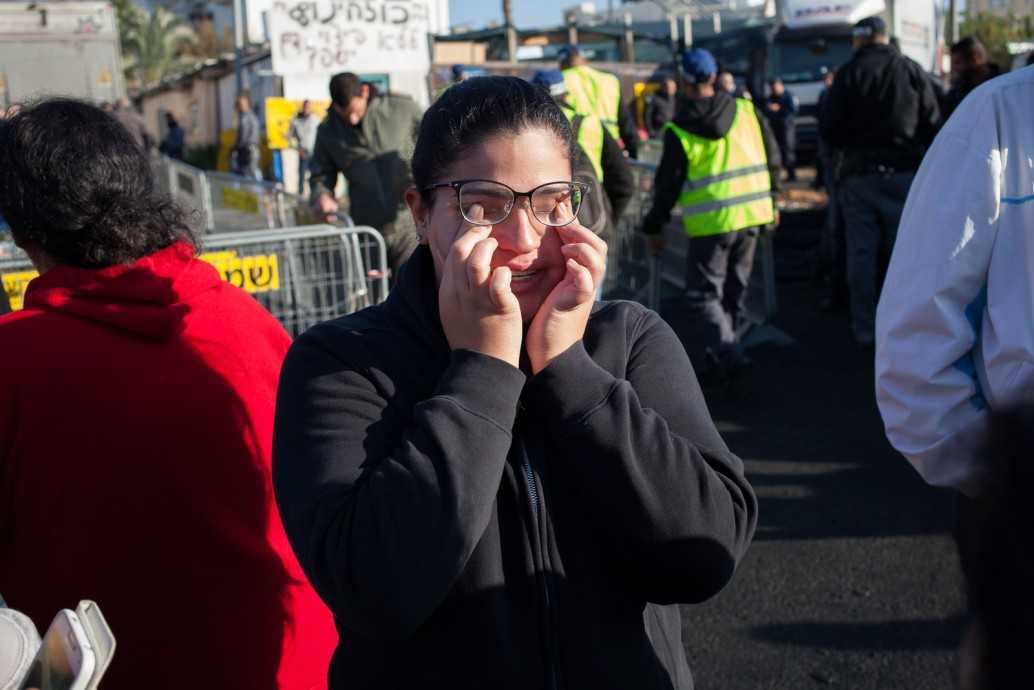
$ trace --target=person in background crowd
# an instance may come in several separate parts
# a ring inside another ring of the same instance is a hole
[[[820,125],[820,133],[831,146],[843,152],[838,182],[838,200],[845,224],[850,312],[854,338],[863,349],[873,348],[875,310],[883,275],[893,247],[899,221],[912,180],[927,148],[932,141],[939,123],[939,107],[929,79],[919,65],[890,46],[885,22],[876,16],[859,21],[853,29],[854,55],[838,70],[828,98],[828,106]]]
[[[777,221],[773,197],[780,187],[780,162],[778,146],[765,120],[750,101],[735,98],[714,88],[718,64],[707,50],[691,49],[683,53],[684,93],[682,108],[664,133],[662,157],[655,176],[653,204],[641,227],[658,254],[664,247],[663,229],[677,200],[682,207],[683,228],[690,238],[686,272],[686,298],[694,333],[689,353],[702,380],[714,381],[740,378],[751,365],[739,342],[735,328],[750,276],[760,227]]]
[[[1002,71],[997,64],[989,61],[986,49],[981,42],[974,37],[968,35],[951,46],[951,62],[952,86],[946,95],[943,116],[944,122],[948,119],[970,92],[985,82],[1000,75]]]
[[[101,101],[98,107],[104,112],[109,114],[113,114],[115,109],[113,104],[108,101]]]
[[[978,451],[997,480],[987,486],[987,494],[977,499],[960,498],[955,536],[965,584],[970,620],[959,653],[960,690],[992,690],[1025,686],[1029,670],[1029,640],[1034,633],[1034,611],[1029,594],[1030,583],[1034,580],[1034,531],[1031,527],[1029,488],[1034,482],[1034,466],[1030,461],[1034,446],[1034,409],[1029,402],[991,414],[988,435]]]
[[[666,75],[663,79],[659,89],[649,96],[646,101],[645,114],[645,122],[647,131],[651,139],[657,139],[662,136],[664,126],[672,120],[675,115],[678,101],[678,85],[674,76]]]
[[[453,64],[450,70],[451,80],[439,89],[435,97],[437,99],[450,88],[456,84],[460,83],[468,78],[466,66],[459,64]]]
[[[799,110],[797,98],[786,90],[785,86],[781,79],[775,78],[770,83],[770,93],[764,102],[764,114],[768,119],[779,147],[781,160],[789,181],[796,181],[796,117]]]
[[[252,110],[250,98],[247,94],[240,94],[237,98],[235,107],[238,117],[236,136],[231,155],[233,172],[238,175],[255,179],[260,181],[263,179],[260,167],[260,148],[261,126],[257,117]]]
[[[752,100],[752,96],[744,87],[737,85],[733,74],[727,71],[719,72],[716,83],[718,90],[723,91],[731,96],[735,98],[744,98],[748,100]]]
[[[1034,313],[1034,241],[1029,230],[1034,227],[1034,180],[1030,166],[1011,164],[1018,152],[1034,151],[1029,105],[1034,96],[1034,69],[1026,68],[987,82],[966,99],[941,131],[921,167],[909,195],[877,315],[876,372],[877,399],[891,445],[901,452],[930,484],[955,488],[970,496],[979,496],[989,478],[979,451],[992,411],[1029,401],[1034,387],[1034,341],[1029,314]]]
[[[620,147],[614,140],[598,118],[578,114],[570,106],[567,100],[566,86],[562,73],[558,70],[538,70],[530,81],[551,95],[571,124],[576,143],[589,161],[607,197],[611,223],[615,224],[623,214],[634,193],[634,181],[631,168]]]
[[[176,160],[183,160],[185,153],[185,133],[171,113],[166,113],[166,118],[167,132],[165,137],[158,148],[160,152]]]
[[[568,93],[568,103],[580,114],[597,116],[601,119],[614,140],[620,142],[629,156],[633,159],[637,158],[638,146],[638,135],[634,121],[625,107],[622,96],[620,80],[614,75],[593,69],[576,45],[564,46],[560,54],[560,68],[563,74]]]
[[[414,187],[406,194],[421,241],[385,303],[311,328],[293,344],[281,376],[274,441],[274,482],[285,526],[307,574],[334,612],[343,634],[329,680],[333,690],[396,688],[635,688],[639,690],[688,690],[694,684],[683,647],[680,602],[703,602],[728,583],[754,532],[758,506],[739,459],[728,450],[713,423],[679,339],[658,315],[635,303],[593,301],[608,250],[604,242],[577,222],[581,187],[572,181],[575,146],[567,118],[546,92],[516,77],[483,77],[455,86],[431,106],[422,120],[413,158]]]
[[[45,631],[56,611],[86,597],[98,601],[117,638],[119,652],[103,681],[105,690],[265,688],[271,690],[304,690],[325,687],[327,666],[337,638],[331,615],[308,584],[287,542],[273,498],[271,452],[276,383],[291,338],[251,296],[224,281],[214,267],[200,260],[183,212],[159,191],[148,160],[123,126],[95,107],[70,100],[45,101],[0,124],[0,208],[14,238],[41,274],[29,283],[23,310],[0,317],[0,350],[10,362],[0,379],[0,592]]]
[[[123,97],[117,101],[112,114],[126,129],[140,148],[146,153],[150,153],[155,148],[155,140],[148,130],[143,118],[134,108],[128,98]]]
[[[819,309],[825,312],[843,312],[848,306],[847,263],[845,229],[837,192],[837,175],[840,159],[840,155],[823,135],[824,128],[820,125],[829,115],[830,94],[835,77],[835,71],[829,71],[824,74],[824,87],[819,96],[817,104],[817,115],[819,122],[817,180],[826,189],[827,203],[820,251],[829,287],[829,294],[821,301]]]
[[[362,83],[357,75],[347,72],[332,76],[329,86],[332,105],[327,117],[318,128],[310,172],[313,201],[319,213],[332,220],[340,208],[333,195],[339,173],[347,179],[350,203],[349,212],[355,224],[371,226],[380,231],[386,241],[390,268],[395,273],[416,246],[416,236],[404,202],[404,193],[411,183],[409,161],[413,148],[413,133],[419,125],[422,110],[409,96],[398,94],[380,94],[373,85]]]
[[[306,191],[310,164],[320,121],[318,117],[314,114],[309,100],[304,100],[299,111],[292,120],[289,127],[288,136],[289,141],[298,153],[298,196],[304,196]]]

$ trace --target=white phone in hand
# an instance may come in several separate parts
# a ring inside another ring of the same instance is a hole
[[[95,657],[95,665],[93,673],[87,686],[87,690],[96,690],[98,685],[109,665],[115,650],[116,644],[115,638],[102,613],[99,606],[91,600],[84,600],[79,603],[76,612],[83,627]]]
[[[18,690],[87,690],[96,666],[95,655],[84,628],[77,614],[69,609],[61,609],[43,637],[42,644]]]

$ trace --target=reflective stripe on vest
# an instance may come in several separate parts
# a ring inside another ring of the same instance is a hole
[[[585,153],[592,164],[598,179],[602,184],[604,177],[602,163],[604,140],[604,132],[603,125],[597,117],[589,115],[582,115],[577,137],[577,143]],[[573,125],[575,119],[579,114],[567,106],[562,106],[561,109]]]
[[[596,70],[586,65],[564,69],[563,74],[568,96],[568,102],[579,114],[594,115],[599,118],[616,142],[621,139],[617,123],[621,96],[620,81],[616,76]]]
[[[689,162],[688,174],[679,199],[682,210],[684,229],[691,238],[728,233],[774,222],[774,207],[771,197],[770,179],[761,130],[751,102],[737,98],[737,111],[731,128],[723,139],[710,139],[692,134],[670,123],[664,126],[675,133],[683,147]]]

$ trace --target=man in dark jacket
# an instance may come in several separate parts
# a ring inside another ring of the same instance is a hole
[[[966,96],[973,90],[985,82],[1000,75],[1001,71],[997,63],[989,62],[986,49],[981,42],[974,37],[968,35],[951,46],[951,70],[953,83],[944,100],[944,110],[942,120],[946,121]]]
[[[787,172],[787,179],[791,181],[796,180],[796,124],[795,120],[799,109],[797,99],[787,90],[781,79],[775,78],[770,83],[770,93],[764,102],[764,114],[769,120],[778,145],[783,165]]]
[[[671,125],[664,132],[662,157],[655,178],[654,202],[641,227],[657,253],[664,248],[663,228],[669,221],[672,208],[682,195],[683,226],[691,238],[687,260],[686,297],[698,333],[688,349],[701,379],[733,377],[743,373],[750,363],[739,347],[734,325],[752,270],[759,227],[777,221],[774,211],[774,194],[779,190],[780,164],[779,148],[765,118],[746,99],[736,99],[715,89],[717,64],[709,52],[694,48],[683,57],[686,98]],[[707,198],[693,198],[696,193],[714,189]],[[708,157],[705,148],[717,148],[717,155]],[[687,153],[692,150],[700,155],[691,161]]]
[[[674,77],[669,75],[663,78],[660,88],[647,99],[645,111],[645,125],[651,139],[661,138],[663,127],[675,117],[678,98],[678,86]]]
[[[929,79],[918,64],[901,54],[890,45],[885,22],[877,16],[860,21],[854,28],[855,52],[851,60],[838,70],[820,126],[822,135],[834,148],[844,151],[838,185],[840,208],[846,227],[848,279],[852,328],[856,340],[864,349],[873,347],[876,303],[910,185],[927,147],[933,140],[940,118],[938,103]]]
[[[416,237],[410,214],[402,199],[411,182],[409,163],[413,146],[413,134],[422,117],[421,108],[407,95],[380,93],[372,85],[364,84],[354,73],[342,73],[331,77],[329,87],[332,104],[325,120],[318,128],[310,169],[313,202],[321,215],[332,216],[340,209],[333,195],[339,174],[343,174],[348,182],[349,213],[356,224],[374,227],[383,235],[387,245],[389,265],[394,273],[416,246]]]

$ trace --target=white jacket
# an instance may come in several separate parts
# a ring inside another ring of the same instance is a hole
[[[1034,70],[1033,66],[995,79],[973,91],[948,121],[925,158],[910,191],[877,313],[876,370],[877,399],[890,441],[931,484],[954,487],[973,496],[986,480],[986,464],[981,458],[990,411],[1022,400],[1034,400]]]

